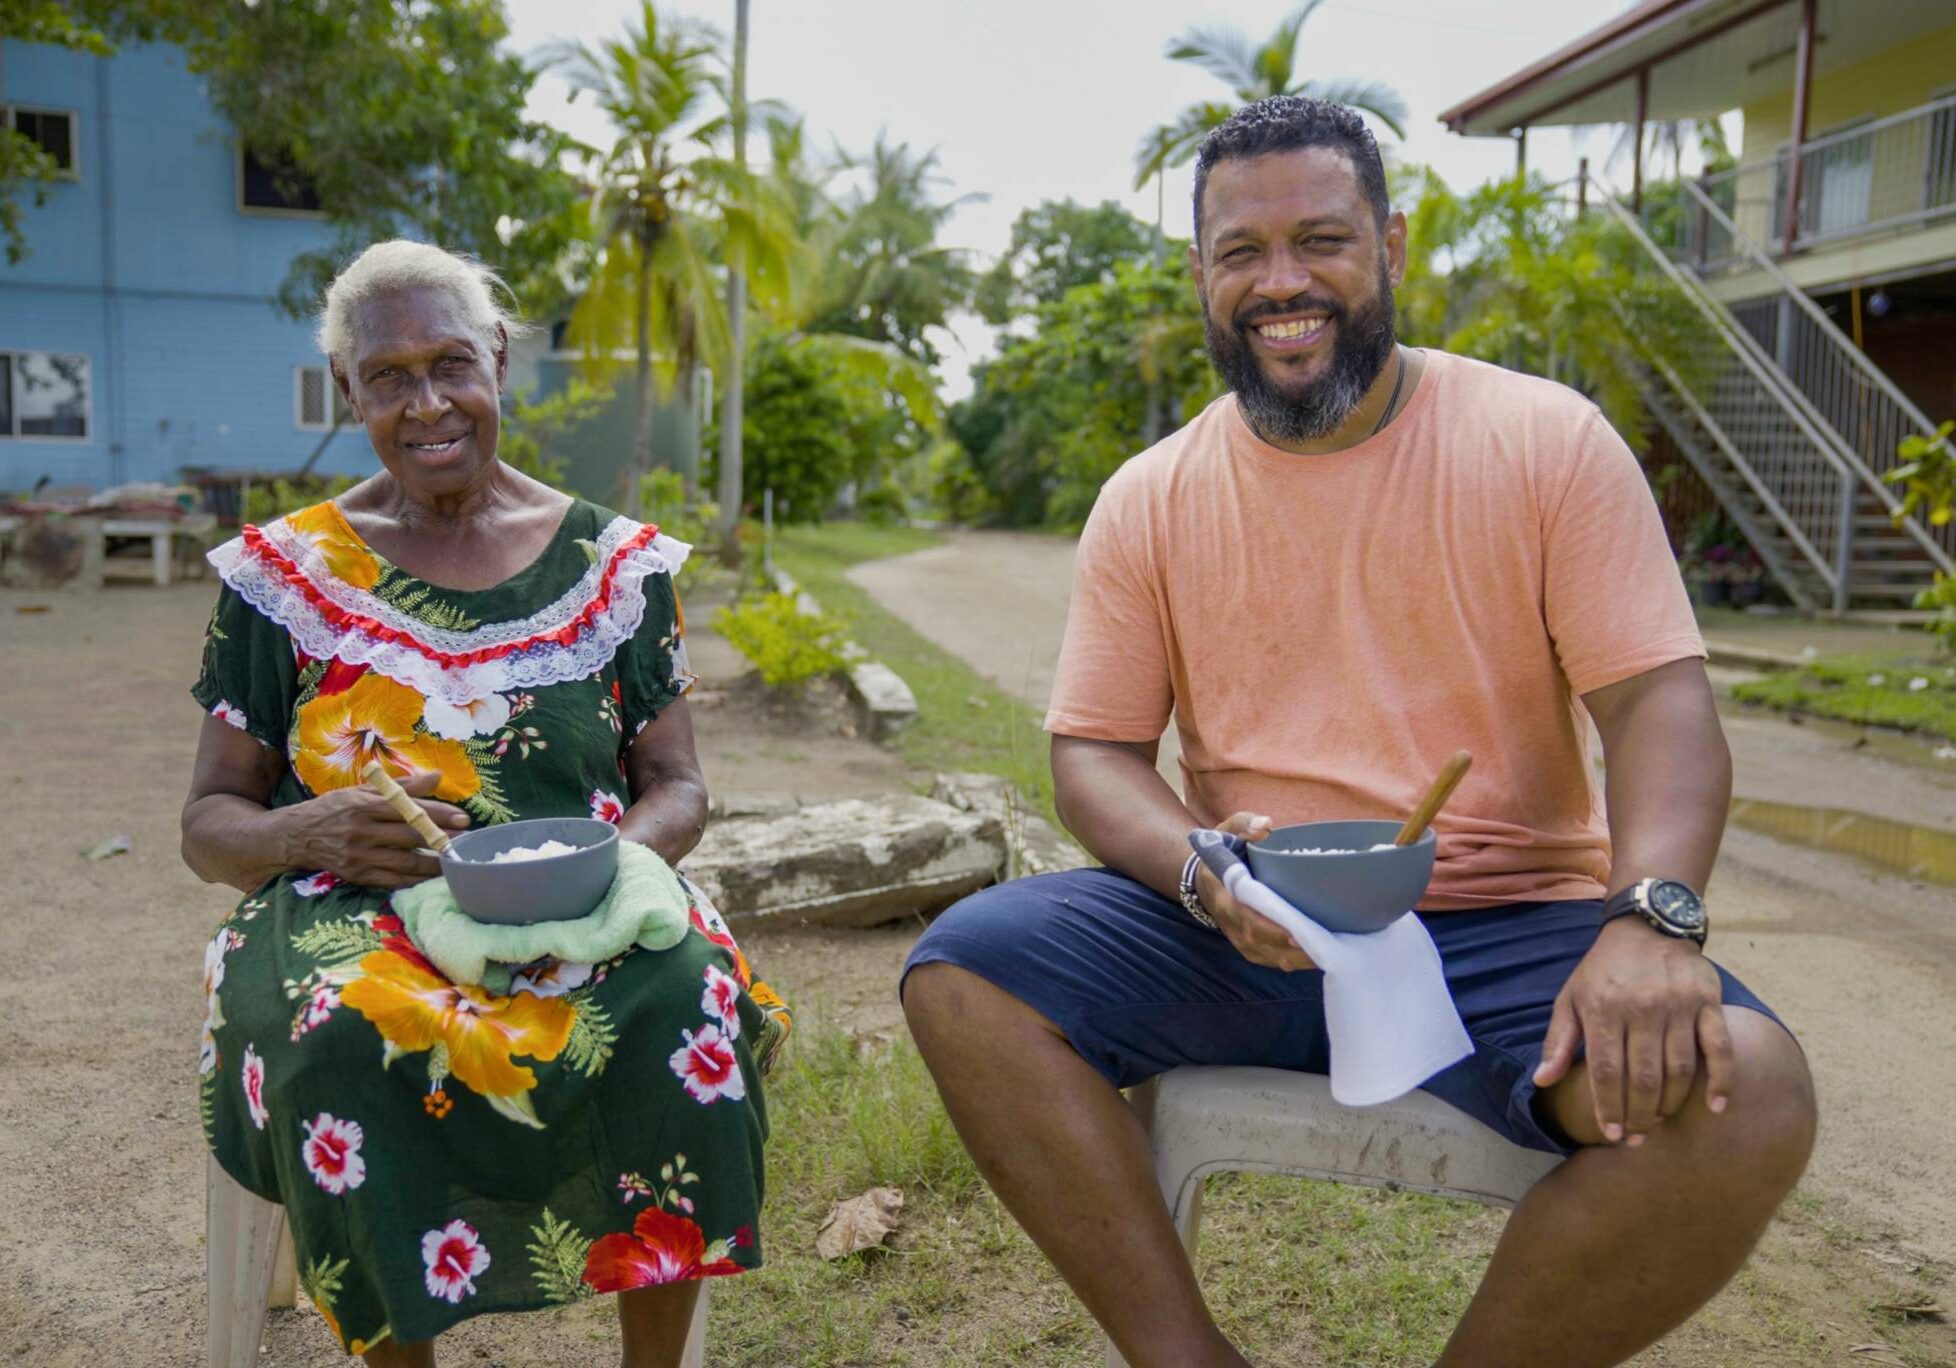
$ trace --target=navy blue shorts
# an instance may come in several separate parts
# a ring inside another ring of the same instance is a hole
[[[911,952],[904,973],[923,963],[945,962],[975,973],[1041,1013],[1116,1087],[1129,1087],[1179,1065],[1251,1065],[1324,1073],[1330,1067],[1319,971],[1288,972],[1248,962],[1221,933],[1197,924],[1179,904],[1109,869],[1086,869],[1022,879],[985,890],[954,905],[929,927]],[[1480,910],[1422,915],[1439,949],[1457,1008],[1476,1050],[1422,1087],[1522,1146],[1566,1155],[1575,1147],[1552,1121],[1535,1114],[1533,1081],[1555,998],[1601,929],[1601,903],[1595,900],[1513,904]],[[1719,967],[1724,1002],[1778,1018],[1738,980]]]

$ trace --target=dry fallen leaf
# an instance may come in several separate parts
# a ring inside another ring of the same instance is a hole
[[[900,1190],[893,1187],[871,1188],[862,1195],[836,1202],[818,1230],[815,1243],[817,1255],[826,1260],[832,1260],[878,1246],[896,1229],[904,1199]]]
[[[1905,1317],[1927,1318],[1939,1318],[1947,1315],[1947,1309],[1925,1297],[1907,1301],[1899,1301],[1876,1304],[1870,1309],[1898,1314]]]
[[[131,851],[132,845],[129,836],[116,836],[104,840],[82,852],[84,858],[90,861],[100,861],[114,855]]]

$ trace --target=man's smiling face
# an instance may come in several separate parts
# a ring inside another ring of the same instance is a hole
[[[1392,288],[1404,275],[1404,216],[1394,213],[1382,233],[1350,158],[1335,147],[1313,147],[1218,162],[1204,188],[1201,236],[1191,250],[1212,361],[1240,399],[1253,428],[1270,441],[1314,440],[1330,434],[1351,415],[1390,357],[1395,343]]]

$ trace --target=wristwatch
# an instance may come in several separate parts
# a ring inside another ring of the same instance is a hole
[[[1210,929],[1219,930],[1218,925],[1201,902],[1197,888],[1197,872],[1199,868],[1199,855],[1192,854],[1184,865],[1178,888],[1180,903],[1193,919]]]
[[[1604,925],[1620,916],[1637,915],[1659,933],[1675,938],[1690,940],[1703,947],[1708,933],[1708,917],[1702,898],[1689,886],[1679,881],[1655,878],[1647,878],[1616,893],[1604,903],[1602,918]]]

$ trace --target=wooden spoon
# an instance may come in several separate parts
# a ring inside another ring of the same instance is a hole
[[[1395,837],[1394,845],[1407,846],[1418,841],[1466,773],[1472,762],[1472,754],[1463,750],[1456,753],[1446,762],[1419,804]]]
[[[451,840],[433,822],[424,809],[408,795],[378,761],[370,761],[362,771],[363,780],[386,800],[396,813],[420,835],[427,847],[439,855],[447,852]]]

